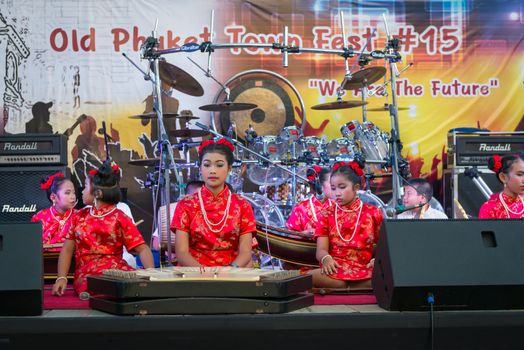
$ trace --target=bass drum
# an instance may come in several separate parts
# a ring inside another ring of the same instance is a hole
[[[251,205],[253,209],[256,221],[264,224],[282,228],[285,227],[286,221],[280,209],[274,202],[260,194],[256,193],[239,193],[239,195],[246,199]]]
[[[386,206],[385,204],[380,198],[369,191],[358,190],[357,193],[361,201],[379,208],[382,212],[385,219],[386,217]]]

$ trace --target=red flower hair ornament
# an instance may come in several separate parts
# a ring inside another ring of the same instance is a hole
[[[315,181],[322,169],[320,166],[314,165],[316,166],[312,166],[310,169],[314,170],[314,173],[311,174],[307,176],[307,179],[310,181]]]
[[[502,157],[499,155],[493,155],[493,166],[492,171],[496,172],[494,173],[499,173],[502,167]]]
[[[213,139],[209,140],[203,140],[198,150],[199,155],[203,149],[207,146],[211,144],[220,144],[224,145],[229,148],[233,153],[235,149],[235,148],[233,144],[226,139],[224,138],[220,138],[219,140],[215,142]]]
[[[334,171],[343,166],[345,166],[349,167],[354,171],[357,176],[362,176],[364,175],[363,171],[359,165],[359,164],[353,161],[351,162],[347,162],[339,161],[333,165],[332,171],[334,172]]]
[[[65,177],[64,173],[58,172],[54,174],[47,177],[46,182],[41,184],[40,187],[44,190],[48,190],[52,185],[54,179],[58,177]]]

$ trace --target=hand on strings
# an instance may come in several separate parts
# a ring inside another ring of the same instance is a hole
[[[372,268],[374,267],[375,259],[376,258],[372,258],[368,264],[365,266],[368,268]]]
[[[61,296],[64,294],[67,284],[67,279],[63,278],[61,278],[57,280],[53,286],[52,291],[52,295]]]

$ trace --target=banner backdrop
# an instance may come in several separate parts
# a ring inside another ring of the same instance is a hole
[[[123,54],[147,72],[148,62],[140,59],[140,47],[159,19],[157,31],[161,48],[177,48],[185,43],[209,41],[211,13],[214,9],[214,36],[211,41],[216,44],[282,42],[283,26],[289,26],[289,44],[304,48],[341,49],[343,42],[339,12],[344,12],[347,41],[354,51],[383,49],[387,38],[381,14],[386,15],[391,33],[401,41],[402,61],[396,64],[399,70],[413,64],[399,76],[395,87],[398,98],[400,137],[404,145],[403,155],[409,159],[413,176],[427,176],[433,181],[440,179],[448,129],[459,127],[481,127],[496,131],[511,131],[523,128],[524,31],[521,1],[331,1],[325,0],[189,1],[137,1],[0,0],[0,60],[4,78],[0,83],[3,94],[5,133],[39,132],[69,132],[70,164],[79,183],[83,183],[84,172],[104,159],[103,138],[97,131],[106,120],[112,140],[112,155],[124,168],[124,187],[128,188],[128,198],[136,218],[148,221],[151,216],[149,190],[142,188],[147,168],[128,166],[127,160],[154,156],[155,124],[128,118],[151,109],[146,100],[151,93],[151,85]],[[208,68],[208,54],[199,51],[174,53],[165,56],[167,61],[189,73],[203,88],[204,96],[190,96],[175,89],[167,99],[172,113],[189,110],[207,124],[212,119],[218,130],[224,132],[234,120],[240,135],[251,124],[260,135],[278,135],[283,127],[301,123],[305,118],[304,135],[324,137],[329,141],[341,137],[340,127],[351,120],[362,121],[362,108],[321,111],[312,110],[311,106],[336,100],[337,88],[344,77],[345,65],[343,57],[330,54],[290,53],[288,68],[283,68],[281,52],[271,49],[231,48],[214,50],[210,62],[211,73],[219,82],[228,83],[233,101],[259,104],[258,110],[228,114],[203,112],[197,107],[225,99],[222,88],[202,71]],[[391,124],[388,112],[369,112],[366,116],[382,131],[390,132]],[[379,107],[391,102],[391,94],[382,97],[380,88],[368,98],[368,108]],[[360,90],[350,90],[343,93],[343,100],[361,100]],[[353,73],[360,69],[355,57],[348,60]],[[385,61],[378,58],[365,67],[385,66]],[[371,91],[386,81],[382,78],[370,86]]]

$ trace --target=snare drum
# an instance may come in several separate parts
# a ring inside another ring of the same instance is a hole
[[[325,152],[325,143],[324,139],[319,137],[313,136],[307,136],[301,137],[298,141],[298,149],[297,153],[301,156],[305,156],[308,154],[313,157],[320,157],[321,153]]]
[[[266,197],[260,194],[256,193],[239,193],[239,195],[246,199],[251,205],[253,209],[256,221],[269,225],[279,227],[285,227],[286,222],[282,213],[277,205],[272,201]]]
[[[279,136],[283,141],[291,143],[291,142],[295,142],[300,138],[302,134],[300,129],[298,127],[294,126],[287,126],[282,129]]]
[[[328,155],[336,161],[341,160],[345,161],[354,159],[355,155],[359,154],[360,150],[356,142],[347,138],[338,138],[331,141],[327,144],[327,151]]]
[[[254,183],[260,185],[278,185],[284,183],[288,177],[288,173],[281,169],[270,164],[264,164],[262,161],[258,164],[250,164],[247,171],[248,178]],[[284,145],[280,137],[276,136],[257,136],[251,146],[252,150],[273,161],[281,160],[285,152]],[[256,157],[252,158],[256,160],[261,160]]]

